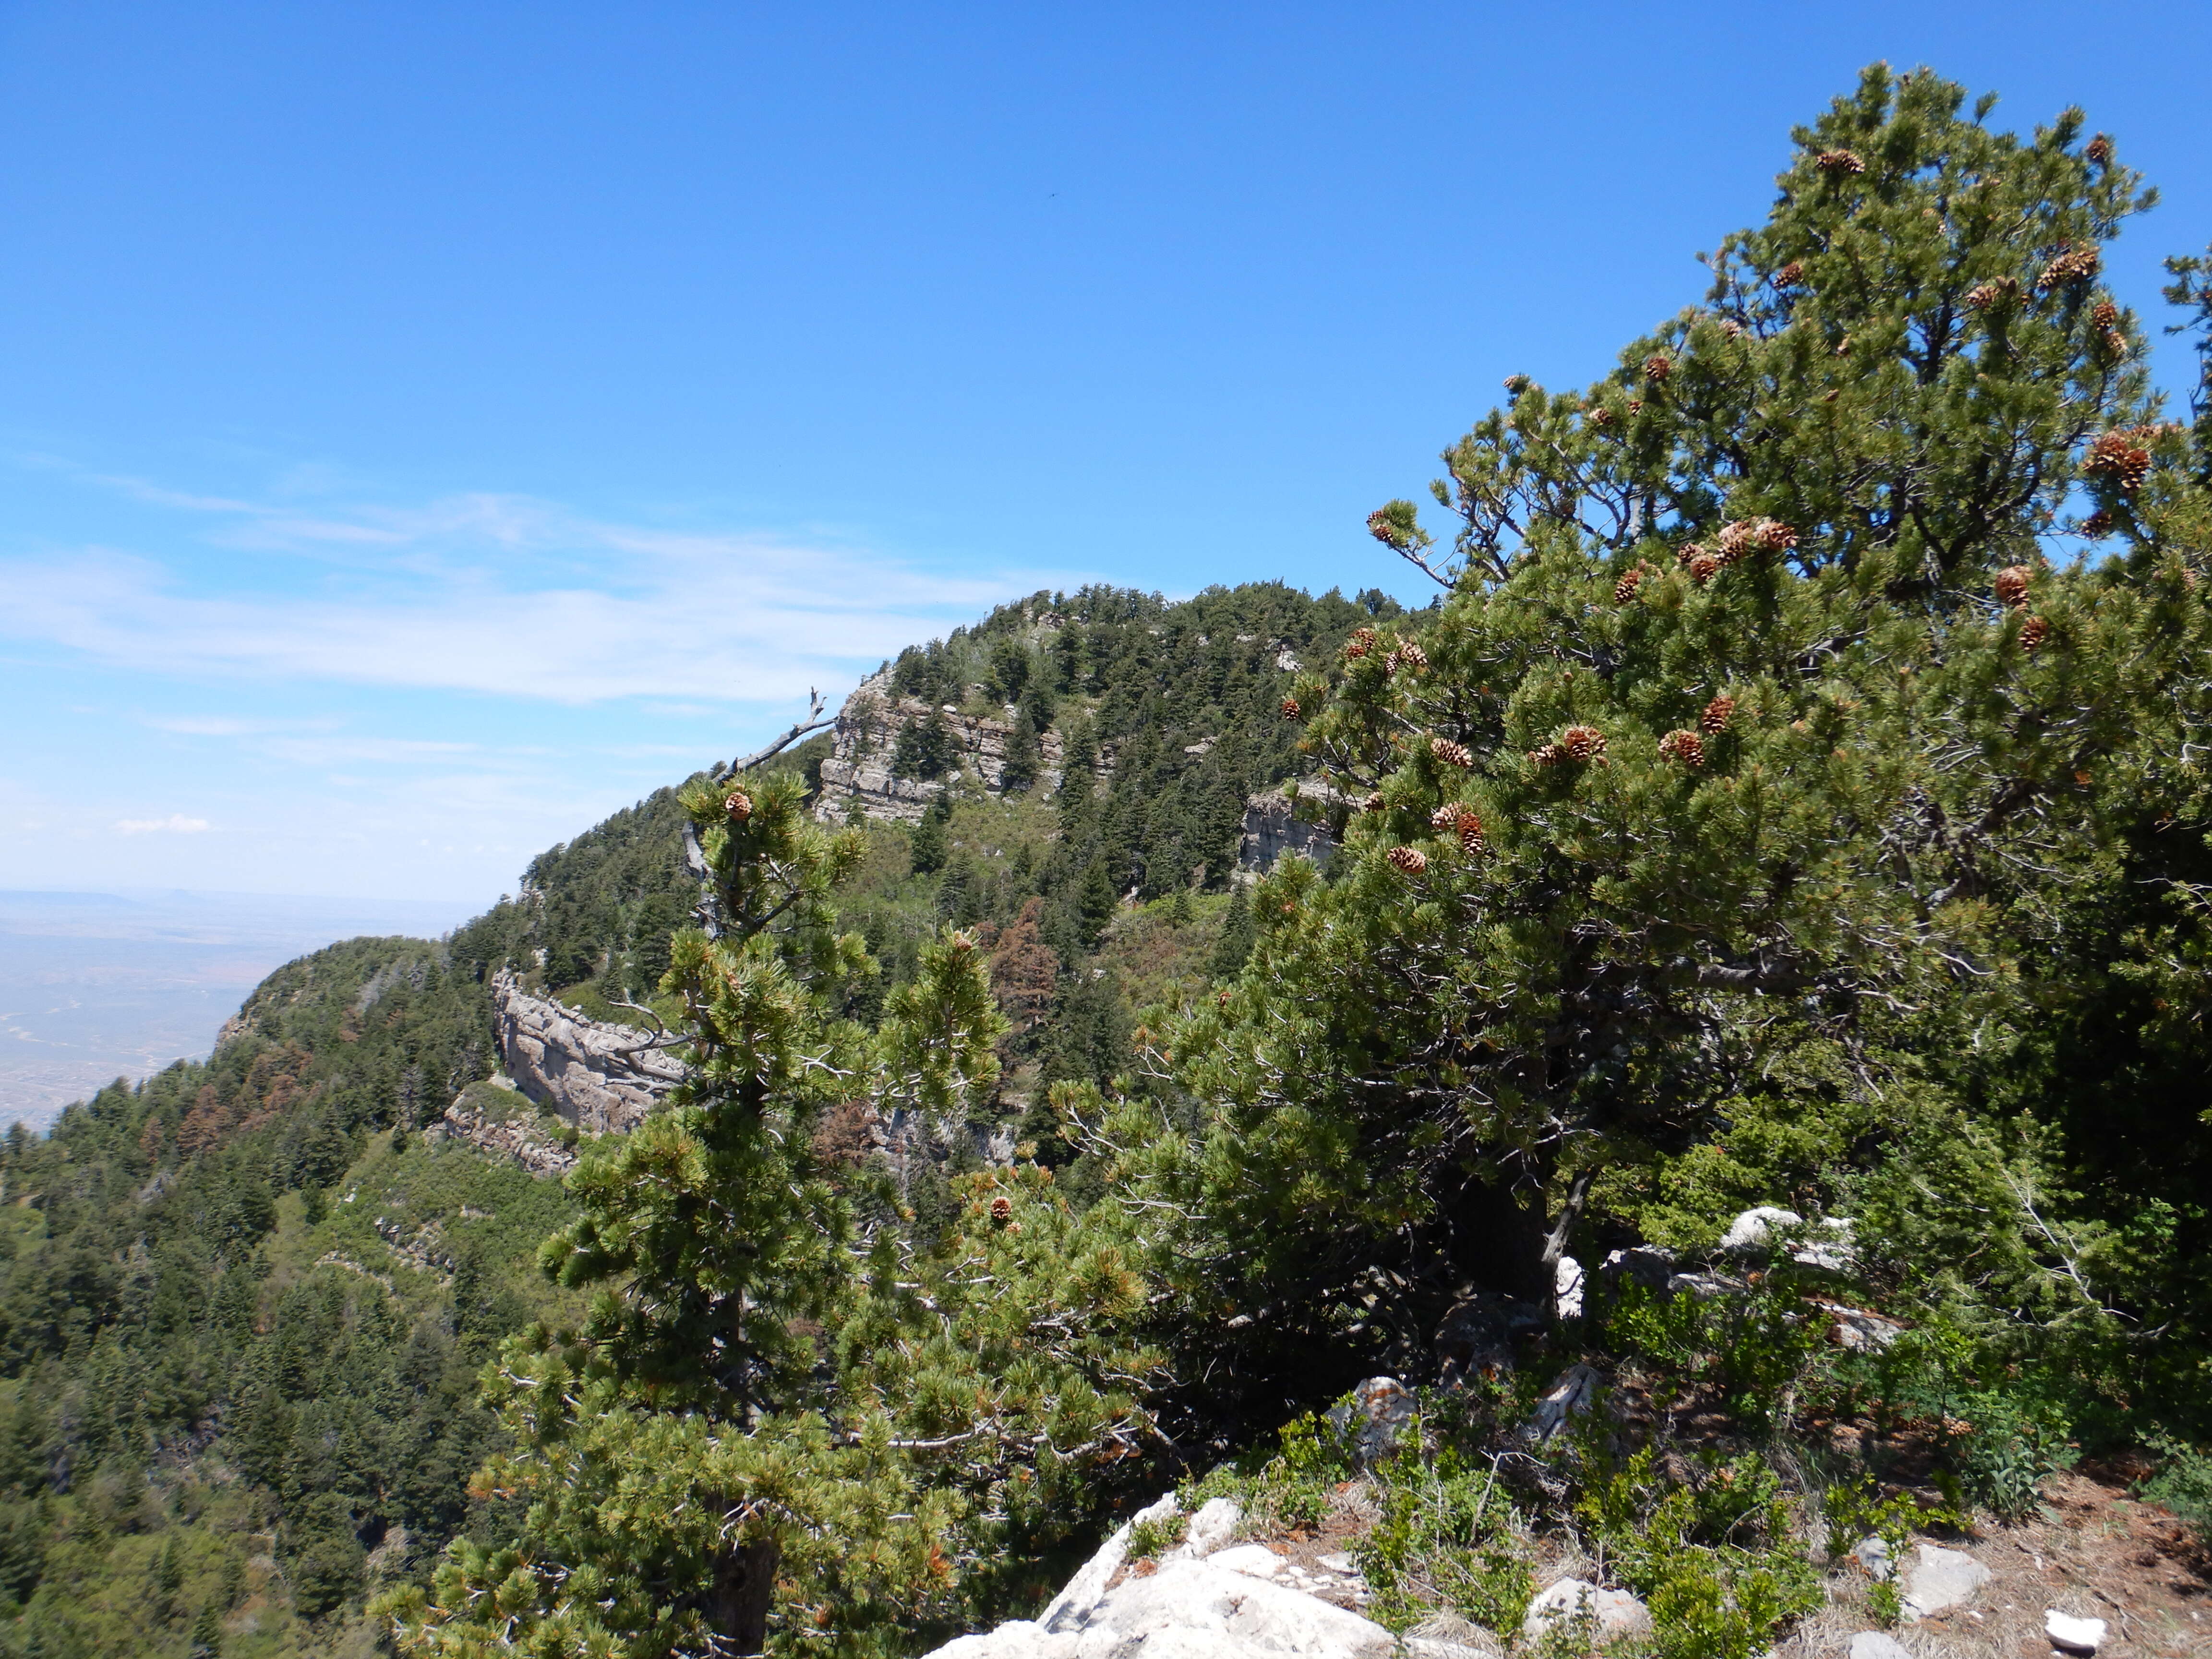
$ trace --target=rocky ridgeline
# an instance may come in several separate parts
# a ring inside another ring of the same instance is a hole
[[[979,783],[994,796],[1002,793],[1006,747],[1013,734],[1014,708],[1008,705],[1004,720],[967,714],[951,703],[936,709],[937,716],[960,757],[955,772],[944,781],[900,778],[892,772],[891,757],[902,732],[930,718],[932,706],[918,699],[896,695],[886,671],[866,679],[845,702],[836,723],[833,752],[823,761],[816,815],[824,822],[843,822],[855,800],[867,817],[882,821],[918,823],[933,799],[963,778]],[[1042,757],[1036,787],[1047,793],[1058,790],[1063,776],[1063,750],[1059,732],[1048,730],[1039,740]]]
[[[1002,720],[965,714],[951,703],[933,710],[961,757],[954,771],[943,780],[906,778],[895,775],[891,760],[902,732],[932,716],[932,704],[892,693],[888,671],[865,680],[842,708],[836,726],[833,751],[822,763],[815,815],[823,823],[844,823],[855,804],[871,820],[916,824],[936,798],[965,779],[995,797],[1003,794],[1006,747],[1013,733],[1012,705]],[[1264,873],[1284,854],[1294,853],[1325,866],[1336,844],[1322,822],[1328,794],[1317,780],[1301,782],[1297,805],[1279,792],[1249,796],[1238,847],[1238,866],[1246,872]],[[1060,733],[1049,730],[1040,738],[1042,762],[1034,787],[1045,795],[1058,791],[1065,775]],[[1103,747],[1095,776],[1104,782],[1113,773],[1112,745]],[[1212,739],[1192,750],[1201,754]]]
[[[631,1129],[684,1079],[684,1066],[666,1051],[653,1048],[652,1034],[630,1026],[595,1022],[561,1003],[526,992],[513,972],[502,969],[492,980],[495,1035],[505,1067],[521,1092],[585,1133],[599,1133]]]

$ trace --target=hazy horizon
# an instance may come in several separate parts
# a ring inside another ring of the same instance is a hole
[[[46,889],[0,890],[0,1128],[15,1121],[41,1131],[67,1106],[121,1077],[135,1082],[178,1060],[205,1059],[221,1027],[256,986],[283,964],[340,939],[371,933],[438,938],[495,901],[364,901],[330,896],[257,894],[132,888],[103,892]]]

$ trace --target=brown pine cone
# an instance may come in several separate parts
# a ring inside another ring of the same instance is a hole
[[[2103,331],[2100,340],[2105,350],[2114,358],[2124,357],[2128,355],[2130,343],[2124,331],[2116,327]]]
[[[1482,851],[1485,844],[1483,827],[1480,817],[1470,809],[1462,808],[1458,815],[1456,829],[1462,853],[1472,857]]]
[[[2008,607],[2016,607],[2025,604],[2032,572],[2027,566],[2015,564],[1999,570],[1993,579],[1993,592],[1998,603]]]
[[[1723,319],[1720,325],[1724,337],[1732,342],[1740,338],[1745,331],[1742,323],[1731,318]]]
[[[1644,407],[1644,401],[1640,398],[1631,398],[1627,404],[1628,412],[1632,416],[1641,414]]]
[[[1607,747],[1607,738],[1603,733],[1593,726],[1577,725],[1567,728],[1561,735],[1560,743],[1569,756],[1579,762],[1586,762],[1603,757]]]
[[[1720,694],[1711,699],[1701,711],[1700,722],[1703,732],[1709,736],[1719,734],[1728,727],[1737,706],[1736,699],[1726,694]]]
[[[1804,279],[1804,268],[1801,261],[1790,260],[1772,274],[1772,284],[1778,289],[1785,289],[1799,285]]]
[[[725,801],[726,812],[732,822],[742,823],[750,818],[754,807],[752,799],[742,788],[732,792]]]
[[[1785,552],[1794,550],[1798,544],[1798,533],[1795,527],[1769,518],[1764,518],[1757,521],[1755,538],[1756,544],[1764,550],[1771,552]]]
[[[1689,573],[1692,580],[1700,586],[1706,584],[1723,568],[1726,561],[1713,553],[1700,552],[1689,562]]]
[[[1504,388],[1510,397],[1516,398],[1528,390],[1533,383],[1530,377],[1522,374],[1516,374],[1507,376],[1503,384]]]
[[[1425,651],[1416,643],[1407,642],[1399,647],[1392,654],[1396,665],[1416,672],[1425,670],[1430,665]]]
[[[1670,359],[1664,354],[1656,354],[1647,358],[1643,372],[1646,380],[1655,385],[1663,385],[1671,374],[1673,366]]]
[[[1679,563],[1686,568],[1707,551],[1702,544],[1693,542],[1683,545],[1677,550],[1676,556]]]
[[[2050,638],[2051,630],[2049,623],[2040,617],[2031,616],[2022,623],[2019,638],[2023,652],[2033,653]]]
[[[2094,137],[2084,148],[2084,159],[2100,167],[2110,165],[2113,153],[2113,147],[2109,137],[2100,132]]]
[[[2083,520],[2081,526],[2081,533],[2091,538],[2101,538],[2110,533],[2113,522],[2110,514],[2102,509],[2097,509]]]
[[[2110,479],[2124,493],[2133,493],[2147,477],[2151,459],[2148,450],[2133,441],[2140,434],[2133,430],[2115,430],[2102,434],[2094,441],[2082,465],[2084,472],[2092,477]]]
[[[1965,296],[1965,301],[1969,307],[1978,311],[1984,310],[1994,305],[1999,297],[1999,289],[1995,283],[1984,282],[1969,289]]]
[[[1558,764],[1568,757],[1565,750],[1556,743],[1548,743],[1528,752],[1528,758],[1532,764],[1540,769],[1547,769]]]
[[[1821,151],[1816,158],[1816,165],[1823,171],[1832,174],[1856,175],[1865,172],[1865,162],[1856,153],[1846,149]]]
[[[1456,830],[1461,808],[1455,804],[1448,803],[1434,809],[1430,817],[1431,828],[1441,831]]]
[[[1601,428],[1609,427],[1615,418],[1612,410],[1604,405],[1598,405],[1590,410],[1589,419],[1593,425]]]
[[[1348,642],[1343,648],[1343,655],[1348,660],[1356,660],[1364,658],[1368,653],[1370,648],[1367,643],[1356,638]]]
[[[2117,305],[2110,300],[2099,301],[2091,312],[2091,319],[2094,325],[2100,328],[2111,328],[2118,322],[2119,313]]]
[[[1285,696],[1282,701],[1280,706],[1280,715],[1283,720],[1295,720],[1300,718],[1301,709],[1298,701],[1294,697]]]
[[[1376,791],[1364,799],[1362,804],[1363,810],[1370,812],[1379,811],[1384,809],[1385,799],[1382,791]]]
[[[1474,763],[1474,757],[1470,750],[1461,744],[1448,738],[1435,738],[1431,744],[1431,752],[1437,760],[1451,766],[1463,769],[1471,769]]]
[[[1661,740],[1657,749],[1661,757],[1693,769],[1702,767],[1705,758],[1703,740],[1698,733],[1683,729],[1668,732]]]
[[[1625,572],[1616,582],[1613,591],[1613,595],[1617,605],[1626,605],[1632,601],[1647,573],[1646,567],[1639,564]]]
[[[1419,876],[1426,872],[1428,861],[1426,856],[1418,848],[1409,846],[1399,846],[1390,848],[1385,854],[1386,860],[1394,867],[1407,876]]]
[[[1012,1208],[1010,1198],[1001,1194],[992,1200],[989,1208],[991,1224],[995,1228],[1006,1228],[1012,1220]]]

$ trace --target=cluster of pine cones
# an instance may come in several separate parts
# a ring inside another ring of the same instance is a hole
[[[2121,429],[2105,433],[2093,441],[2082,466],[2086,475],[2113,481],[2124,493],[2134,493],[2148,476],[2151,462],[2150,452],[2139,441],[2148,435],[2140,429]]]
[[[2035,286],[2039,293],[2063,284],[2094,277],[2100,269],[2101,255],[2097,245],[2091,243],[2076,247],[2069,244],[2062,245],[2062,251],[2037,276]]]
[[[1484,844],[1483,827],[1480,817],[1473,809],[1462,805],[1449,803],[1437,808],[1431,816],[1431,827],[1440,832],[1456,835],[1463,853],[1471,856],[1481,851]]]
[[[2015,277],[2005,277],[1981,283],[1970,289],[1965,296],[1966,303],[1972,309],[1980,311],[2010,303],[2016,300],[2021,291],[2021,284]]]
[[[1686,729],[1678,729],[1668,732],[1660,741],[1658,751],[1662,758],[1677,762],[1692,769],[1701,768],[1705,759],[1704,741],[1698,733]]]
[[[1368,655],[1378,640],[1374,629],[1363,627],[1355,631],[1343,649],[1343,655],[1346,660],[1358,660]]]

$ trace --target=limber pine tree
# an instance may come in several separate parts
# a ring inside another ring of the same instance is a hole
[[[1210,1121],[1188,1134],[1127,1123],[1111,1134],[1125,1176],[1186,1223],[1190,1297],[1237,1313],[1206,1338],[1267,1379],[1307,1365],[1317,1338],[1351,1357],[1364,1337],[1426,1334],[1441,1297],[1471,1283],[1539,1299],[1589,1204],[1759,1114],[1915,1158],[1940,1143],[1954,1164],[1861,1191],[1875,1247],[1929,1238],[2041,1321],[2102,1318],[2094,1292],[2045,1240],[1977,1243],[2032,1203],[2035,1172],[2018,1142],[1968,1118],[1940,1058],[2004,1038],[2034,1012],[2015,993],[2057,884],[2107,859],[2113,821],[2194,798],[2184,737],[2202,742],[2207,641],[2202,553],[2160,544],[2136,510],[2184,452],[2180,429],[2154,424],[2136,320],[2100,285],[2100,248],[2151,197],[2072,111],[2026,140],[1988,130],[1951,82],[1876,68],[1797,139],[1769,222],[1720,246],[1708,300],[1626,349],[1616,369],[1584,391],[1556,394],[1515,376],[1508,400],[1452,449],[1434,493],[1462,521],[1443,557],[1402,500],[1377,511],[1370,528],[1448,590],[1427,626],[1365,629],[1283,705],[1356,811],[1330,879],[1291,860],[1255,893],[1259,942],[1245,973],[1175,1043]],[[2072,550],[2117,533],[2128,553],[2082,564]]]
[[[678,935],[662,990],[681,999],[689,1077],[670,1108],[591,1152],[569,1180],[584,1213],[541,1252],[545,1271],[592,1298],[578,1328],[532,1330],[509,1342],[485,1385],[515,1443],[478,1475],[478,1491],[514,1498],[527,1510],[520,1537],[505,1547],[455,1547],[425,1590],[402,1591],[380,1604],[404,1651],[428,1655],[752,1655],[768,1645],[848,1651],[885,1632],[951,1625],[988,1599],[1012,1541],[1018,1559],[1081,1513],[1065,1498],[1068,1480],[1094,1461],[1123,1455],[1150,1431],[1141,1400],[1157,1360],[1119,1336],[1144,1291],[1121,1242],[1072,1213],[1040,1170],[971,1178],[964,1212],[933,1254],[902,1237],[888,1183],[839,1173],[816,1147],[814,1129],[827,1109],[854,1102],[956,1123],[992,1089],[1003,1021],[991,998],[985,954],[959,933],[925,948],[919,977],[892,994],[876,1031],[836,1017],[845,989],[874,968],[857,935],[838,933],[831,893],[862,850],[858,831],[831,834],[812,823],[797,778],[696,780],[681,795],[704,881],[701,927]]]

